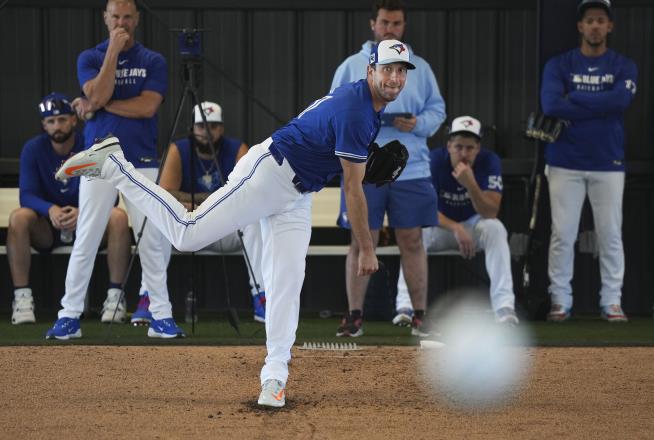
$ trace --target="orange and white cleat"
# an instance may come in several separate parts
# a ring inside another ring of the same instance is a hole
[[[56,173],[54,177],[58,180],[65,180],[73,177],[82,176],[97,178],[101,178],[101,170],[108,156],[122,150],[117,137],[110,135],[105,138],[100,139],[88,149],[78,153],[67,160],[64,163]]]
[[[281,381],[274,379],[268,379],[263,384],[261,393],[258,400],[259,405],[279,408],[285,406],[285,389],[284,385]]]

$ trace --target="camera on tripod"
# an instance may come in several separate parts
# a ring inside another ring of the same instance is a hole
[[[201,39],[201,30],[193,28],[194,29],[182,29],[179,31],[178,38],[179,52],[183,59],[200,59],[202,54]]]

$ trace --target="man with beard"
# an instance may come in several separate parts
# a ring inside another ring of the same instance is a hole
[[[237,139],[224,136],[223,110],[217,103],[203,101],[202,106],[215,154],[211,150],[199,106],[193,108],[193,118],[194,122],[191,136],[177,140],[170,145],[159,184],[173,195],[189,210],[193,210],[199,205],[213,192],[222,186],[238,160],[248,152],[248,146]],[[254,314],[254,321],[265,323],[265,294],[261,272],[261,230],[258,222],[243,227],[243,242],[254,276],[249,272]],[[236,231],[211,244],[203,249],[219,252],[233,252],[241,250],[241,242]],[[132,320],[148,311],[138,309],[133,315]]]
[[[518,319],[514,310],[514,295],[507,232],[504,226],[497,218],[502,197],[501,161],[496,154],[481,147],[481,125],[478,120],[469,116],[460,116],[452,121],[446,148],[433,149],[430,153],[432,182],[438,196],[438,226],[423,229],[423,241],[426,249],[432,251],[459,250],[463,258],[472,258],[479,249],[485,252],[486,267],[490,280],[490,298],[496,321],[503,324],[518,325]],[[405,301],[409,299],[406,282],[401,270],[398,285],[398,301]]]
[[[411,333],[417,336],[426,336],[427,328],[422,319],[427,305],[427,259],[422,242],[421,227],[436,225],[437,199],[430,181],[428,138],[436,133],[445,118],[445,104],[440,92],[434,73],[426,61],[413,53],[411,46],[406,47],[416,68],[408,73],[407,88],[397,100],[389,104],[383,117],[381,130],[375,142],[382,146],[393,140],[398,140],[405,145],[409,153],[408,165],[398,180],[384,186],[365,185],[364,189],[369,210],[369,226],[373,235],[373,242],[377,245],[385,214],[388,214],[389,224],[394,230],[412,300],[404,304],[398,303],[398,312],[393,321],[396,325],[411,326]],[[347,58],[336,70],[331,88],[365,77],[368,60],[373,46],[381,41],[393,39],[401,40],[405,29],[406,21],[406,9],[401,0],[378,0],[373,6],[369,24],[375,41],[366,41],[359,52]],[[349,311],[336,332],[336,336],[355,337],[363,334],[363,306],[370,277],[356,277],[356,270],[359,251],[359,244],[353,236],[346,260],[346,289]],[[341,208],[337,223],[341,227],[350,229],[349,215],[343,194],[341,194]]]
[[[158,173],[157,133],[157,112],[167,90],[168,79],[166,62],[162,55],[146,48],[134,38],[139,21],[139,13],[133,0],[108,0],[103,16],[109,35],[108,39],[94,47],[83,51],[78,58],[77,67],[78,80],[84,95],[73,102],[78,115],[86,120],[84,135],[89,148],[95,139],[104,137],[111,133],[126,141],[130,147],[125,152],[130,161],[153,181]],[[57,320],[45,337],[64,337],[77,332],[98,244],[117,193],[115,189],[104,182],[81,179],[80,184],[80,210],[77,237],[70,259],[66,279],[66,288]],[[138,250],[142,276],[139,302],[148,302],[153,319],[149,323],[148,336],[155,338],[171,338],[184,337],[184,331],[177,326],[172,316],[172,306],[168,298],[166,249],[169,245],[158,231],[148,223],[140,240]],[[104,304],[102,322],[116,321],[121,322],[127,318],[125,298],[117,294]],[[140,232],[144,218],[136,208],[126,202],[134,234]]]
[[[578,7],[579,18],[577,26],[581,39],[580,47],[554,57],[547,62],[542,76],[541,101],[544,114],[567,121],[558,139],[545,148],[546,174],[548,180],[552,221],[552,229],[548,260],[549,290],[552,305],[547,320],[558,322],[570,319],[573,300],[571,283],[574,265],[574,244],[577,237],[582,208],[587,195],[591,205],[598,244],[601,276],[600,305],[602,318],[610,322],[626,322],[627,318],[621,307],[621,293],[625,265],[622,238],[622,203],[625,179],[624,127],[623,115],[636,94],[637,68],[633,61],[607,47],[608,38],[614,27],[610,0],[582,0]]]
[[[84,144],[82,135],[75,130],[77,119],[67,97],[59,93],[51,93],[40,102],[39,109],[44,133],[29,140],[21,151],[19,183],[20,207],[10,214],[7,236],[7,253],[14,289],[12,324],[35,323],[33,298],[29,280],[32,247],[42,252],[48,252],[56,247],[69,244],[73,240],[78,218],[78,195],[79,179],[75,178],[62,181],[55,180],[54,175],[62,162],[83,149]],[[109,275],[111,283],[108,296],[112,294],[113,283],[119,285],[125,273],[129,251],[128,225],[126,213],[118,208],[113,208],[107,230]]]
[[[307,252],[311,234],[311,193],[319,191],[335,177],[343,173],[345,196],[353,235],[360,245],[357,274],[367,277],[379,268],[367,220],[367,206],[362,184],[366,174],[369,147],[379,131],[382,113],[386,105],[396,99],[404,87],[409,69],[413,69],[406,46],[398,40],[387,40],[379,43],[372,51],[366,78],[340,87],[316,101],[263,142],[252,147],[235,166],[225,185],[210,195],[198,208],[191,212],[169,193],[144,177],[125,158],[118,138],[112,136],[99,141],[89,149],[79,153],[66,162],[57,173],[58,180],[76,175],[93,176],[115,187],[147,216],[177,249],[184,251],[197,250],[249,224],[260,221],[263,242],[262,269],[266,291],[266,336],[267,356],[260,375],[261,391],[258,403],[265,406],[284,407],[288,367],[299,318],[300,294],[304,278]],[[385,172],[369,173],[374,182],[382,182],[396,178],[405,164],[398,161]],[[376,155],[371,162],[378,164]]]

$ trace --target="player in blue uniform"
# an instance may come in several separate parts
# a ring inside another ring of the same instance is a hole
[[[583,203],[587,195],[592,208],[599,249],[601,281],[600,304],[602,317],[613,322],[625,322],[627,318],[621,307],[621,293],[624,271],[624,254],[622,240],[622,203],[625,175],[624,132],[623,115],[636,93],[637,69],[634,62],[607,47],[608,34],[613,30],[612,14],[609,0],[583,0],[579,5],[579,20],[577,25],[581,38],[581,47],[554,57],[546,63],[542,79],[541,100],[544,113],[568,121],[558,139],[546,146],[545,156],[551,206],[552,224],[548,266],[550,282],[549,290],[552,304],[548,319],[552,321],[564,321],[570,317],[573,302],[571,282],[574,264],[574,244],[576,240]]]
[[[459,250],[463,258],[472,258],[478,250],[484,250],[486,267],[490,280],[490,298],[497,322],[515,325],[519,323],[514,308],[515,300],[511,270],[510,254],[505,226],[497,218],[502,196],[501,162],[496,154],[481,147],[481,123],[468,115],[453,119],[446,148],[435,149],[430,152],[432,181],[438,196],[438,226],[423,229],[423,242],[426,249],[434,251]],[[410,302],[407,285],[401,271],[398,283],[398,303]]]
[[[193,210],[191,192],[196,208],[212,193],[222,186],[238,160],[247,153],[249,147],[238,139],[224,136],[223,110],[218,104],[211,102],[203,102],[202,107],[208,125],[213,147],[216,153],[215,158],[209,146],[199,106],[195,106],[193,110],[194,125],[190,136],[177,140],[170,145],[159,184],[173,195],[189,210]],[[265,292],[261,270],[261,255],[262,247],[259,221],[246,226],[243,230],[243,243],[254,277],[249,272],[254,314],[254,321],[265,323]],[[211,244],[204,249],[219,252],[234,252],[243,250],[237,231]],[[139,308],[132,317],[132,321],[143,312]],[[192,158],[192,147],[196,152]]]
[[[236,165],[225,185],[212,194],[194,211],[190,212],[170,194],[143,177],[124,158],[117,138],[111,137],[103,140],[66,162],[57,174],[58,178],[81,174],[100,177],[114,186],[145,213],[179,250],[197,250],[238,229],[260,220],[263,240],[262,268],[267,297],[266,314],[267,356],[260,375],[262,389],[258,402],[262,405],[280,407],[285,404],[285,388],[288,375],[288,364],[298,322],[300,293],[304,278],[305,260],[311,233],[311,193],[320,190],[335,176],[343,173],[345,195],[352,231],[360,244],[357,275],[366,276],[376,271],[378,264],[367,220],[367,207],[362,186],[369,146],[376,137],[381,124],[380,115],[386,105],[397,98],[404,86],[408,69],[413,67],[404,44],[394,39],[380,43],[372,55],[366,79],[343,86],[316,101],[262,143],[252,147]]]
[[[401,257],[401,264],[406,273],[411,297],[415,305],[416,313],[409,307],[400,310],[394,322],[400,325],[412,325],[411,334],[424,337],[423,315],[427,304],[427,259],[422,243],[421,227],[436,225],[437,199],[430,180],[428,138],[434,135],[445,118],[445,104],[439,90],[435,75],[427,62],[414,54],[411,48],[407,46],[416,69],[410,71],[406,88],[398,99],[388,105],[376,143],[381,146],[398,139],[408,149],[409,159],[405,169],[397,181],[383,186],[365,185],[364,189],[369,209],[369,226],[373,233],[373,241],[377,244],[385,213],[388,213],[389,224],[394,230]],[[371,49],[375,43],[390,39],[402,40],[406,21],[404,4],[398,0],[380,0],[375,3],[370,23],[374,40],[365,42],[359,52],[347,58],[336,70],[331,89],[364,77]],[[349,309],[337,331],[336,336],[358,336],[363,334],[362,324],[363,320],[362,311],[369,278],[356,276],[358,244],[353,238],[346,259],[346,288]],[[342,196],[338,225],[349,229],[348,213]]]
[[[126,142],[126,156],[142,173],[154,181],[158,173],[157,130],[156,113],[167,90],[167,66],[163,56],[144,47],[133,37],[140,18],[133,0],[108,0],[103,19],[109,32],[109,38],[95,47],[83,51],[78,58],[78,79],[85,96],[73,102],[78,114],[85,118],[94,115],[86,122],[85,137],[89,147],[96,138],[104,137],[110,133],[118,136]],[[52,334],[67,335],[64,324],[77,328],[93,266],[89,261],[94,261],[98,244],[117,195],[116,189],[105,182],[82,179],[80,183],[80,210],[77,238],[71,255],[66,278],[66,290],[61,302],[62,308],[52,329]],[[156,228],[146,225],[138,249],[142,270],[141,296],[149,293],[150,311],[153,316],[147,336],[161,338],[172,338],[185,336],[172,317],[172,307],[168,297],[165,250],[169,245]],[[126,320],[126,306],[124,300],[119,302],[120,294],[105,304],[102,321],[109,321],[117,310],[116,321]],[[126,205],[135,234],[139,232],[144,218],[136,208],[126,201]]]
[[[59,93],[50,93],[39,103],[39,111],[44,133],[29,140],[22,149],[20,159],[19,191],[20,207],[10,214],[7,235],[7,251],[14,289],[12,324],[35,323],[34,303],[29,281],[31,258],[30,247],[46,252],[56,247],[71,244],[78,219],[78,199],[79,179],[75,178],[62,181],[55,180],[54,174],[64,161],[84,148],[83,136],[75,130],[77,119],[67,97]],[[119,284],[125,274],[129,249],[127,214],[119,208],[113,208],[108,231],[108,259],[110,282]],[[110,286],[108,297],[113,294]]]

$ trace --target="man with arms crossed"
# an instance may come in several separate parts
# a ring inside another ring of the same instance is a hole
[[[637,68],[632,61],[607,47],[607,39],[613,28],[612,13],[609,0],[583,0],[578,6],[579,18],[577,25],[581,38],[580,47],[557,56],[548,61],[544,69],[541,91],[541,103],[545,114],[568,121],[557,140],[547,145],[545,150],[546,170],[550,196],[552,227],[548,261],[549,289],[552,304],[547,320],[558,322],[570,319],[573,302],[571,282],[574,264],[574,248],[584,199],[588,196],[592,209],[599,247],[600,270],[602,283],[600,294],[601,316],[610,322],[626,322],[627,318],[621,307],[621,293],[624,271],[624,254],[622,240],[622,204],[625,176],[624,135],[623,115],[636,93]]]
[[[167,90],[167,68],[164,57],[144,47],[133,38],[140,18],[133,0],[108,0],[103,19],[109,32],[109,39],[95,47],[82,52],[78,59],[78,78],[85,96],[75,102],[78,114],[86,118],[94,114],[86,123],[85,134],[87,145],[91,145],[95,139],[114,134],[126,142],[125,156],[151,180],[156,180],[157,171],[157,124],[156,113]],[[70,259],[66,280],[66,292],[61,302],[62,308],[50,333],[60,337],[76,335],[97,248],[117,194],[116,189],[105,182],[83,179],[80,183],[80,211],[76,241]],[[142,268],[141,295],[149,293],[150,311],[153,316],[148,332],[149,337],[166,338],[184,337],[184,333],[176,324],[172,317],[172,307],[168,298],[166,264],[164,249],[168,244],[156,228],[148,224],[145,229],[138,249]],[[127,200],[126,205],[135,232],[140,231],[144,216]],[[125,317],[125,304],[116,295],[113,304],[106,305],[106,312],[113,314],[114,308]]]

